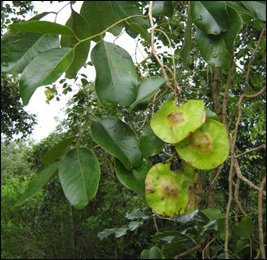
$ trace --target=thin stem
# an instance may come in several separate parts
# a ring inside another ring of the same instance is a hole
[[[245,85],[244,93],[246,94],[247,90],[247,86],[249,85],[249,80],[251,68],[252,62],[260,46],[263,36],[265,30],[266,24],[264,24],[262,28],[261,34],[257,45],[253,52],[251,57],[249,61],[247,72],[246,76]]]
[[[176,87],[177,92],[177,96],[181,95],[180,94],[180,88],[176,80],[176,66],[175,61],[174,54],[172,54],[172,58],[173,72],[170,73],[172,74],[174,79],[174,83]],[[161,32],[166,38],[168,42],[170,50],[171,48],[172,50],[171,42],[168,36],[163,30],[159,29],[155,29],[155,31]],[[167,65],[166,67],[168,68]]]
[[[230,65],[229,73],[226,86],[225,90],[224,99],[223,97],[222,114],[222,123],[225,124],[226,124],[227,103],[229,94],[230,86],[232,81],[233,71],[234,60],[234,56],[232,54],[232,57]]]
[[[262,211],[263,193],[264,187],[266,183],[266,175],[265,175],[261,183],[260,188],[258,200],[258,214],[259,238],[260,247],[261,257],[262,259],[266,259],[264,244],[263,224],[263,216],[262,218],[263,213]]]
[[[90,124],[92,120],[95,116],[95,115],[98,110],[100,106],[99,104],[94,110],[92,115],[91,116],[85,124],[85,125],[81,133],[80,134],[76,143],[76,145],[77,147],[84,133]]]
[[[154,225],[156,229],[157,233],[159,231],[156,221],[155,215],[153,215],[153,219]]]
[[[58,14],[68,5],[72,3],[70,2],[69,2],[63,6],[57,13],[56,11],[55,22],[56,22]]]
[[[146,15],[131,15],[133,16],[129,16],[120,20],[108,27],[106,29],[101,32],[94,35],[81,40],[79,40],[79,41],[76,45],[82,42],[84,42],[92,39],[96,37],[101,36],[115,26],[129,19],[137,17],[148,18],[148,16]]]
[[[149,19],[151,27],[151,52],[156,59],[160,66],[162,70],[162,72],[165,78],[166,79],[168,80],[168,77],[163,64],[159,58],[155,50],[154,41],[155,32],[155,28],[153,20],[152,11],[153,5],[153,1],[149,1]],[[171,86],[169,82],[167,84],[167,85],[170,90],[174,93],[175,93],[175,91]]]
[[[243,156],[248,153],[256,151],[262,149],[266,150],[266,146],[267,145],[263,144],[258,147],[251,149],[247,151],[245,151],[245,152],[235,156],[236,159],[242,156]]]

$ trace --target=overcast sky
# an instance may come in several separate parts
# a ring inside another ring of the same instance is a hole
[[[44,93],[45,90],[45,86],[39,87],[34,93],[25,109],[26,110],[37,115],[38,125],[35,126],[33,133],[31,136],[34,140],[39,141],[46,137],[55,130],[57,123],[54,117],[63,118],[64,114],[60,110],[65,106],[67,101],[76,93],[78,88],[73,85],[73,89],[74,91],[65,96],[66,95],[60,95],[60,101],[52,100],[49,105],[45,103],[46,97]],[[118,45],[125,49],[132,57],[134,62],[136,62],[136,58],[134,54],[136,47],[136,40],[130,37],[125,33],[124,33],[114,42]],[[33,1],[35,8],[39,13],[49,11],[57,11],[61,9],[67,2],[63,2],[59,3],[55,1],[51,4],[47,1],[43,2],[39,1]],[[57,16],[57,22],[64,25],[70,15],[70,6],[66,6]],[[87,66],[87,69],[83,69],[78,73],[83,73],[88,76],[88,80],[95,81],[95,70],[93,66]],[[77,1],[73,7],[75,11],[79,12],[83,2]],[[137,54],[137,62],[143,61],[145,54],[138,51]],[[113,42],[115,38],[111,33],[107,33],[105,40],[111,42]],[[55,15],[51,14],[41,19],[43,20],[54,21]],[[96,44],[91,42],[90,52]],[[89,52],[88,58],[88,62],[90,57],[90,53]],[[58,89],[58,92],[61,93],[61,89]],[[74,80],[70,81],[74,84]],[[64,77],[64,74],[61,76]]]

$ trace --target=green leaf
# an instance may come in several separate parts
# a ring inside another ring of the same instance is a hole
[[[67,69],[66,74],[66,78],[75,78],[77,74],[77,73],[80,69],[85,63],[87,59],[90,46],[90,40],[88,41],[82,42],[77,45],[74,50],[74,58],[69,68]],[[76,36],[80,39],[85,39],[91,36],[91,30],[88,24],[84,18],[79,14],[73,10],[70,17],[66,23],[66,27],[67,26],[73,30]],[[73,48],[78,42],[76,38],[74,37],[70,37],[62,36],[61,39],[61,46],[64,47],[68,47]]]
[[[82,6],[81,9],[80,13],[85,19],[88,23],[92,31],[92,35],[95,35],[101,32],[102,32],[110,26],[117,22],[118,20],[115,15],[112,8],[111,1],[84,1]],[[109,29],[109,32],[116,36],[117,35],[121,32],[122,26],[119,24]],[[100,37],[96,37],[92,40],[97,41],[101,40],[101,38]]]
[[[117,228],[115,233],[115,237],[118,238],[119,238],[127,234],[128,228]]]
[[[10,30],[12,31],[29,32],[43,34],[52,34],[69,36],[73,36],[74,32],[69,28],[65,26],[56,23],[45,21],[41,21],[31,20],[33,21],[29,21],[20,23],[15,23],[9,26]]]
[[[231,58],[231,54],[227,47],[225,42],[222,36],[220,34],[219,36],[209,35],[206,34],[202,31],[198,30],[196,33],[196,38],[198,45],[200,51],[205,61],[212,65],[216,67],[220,67],[224,68],[227,67],[230,62]]]
[[[65,195],[69,201],[74,207],[78,209],[82,209],[88,204],[91,199],[95,197],[98,188],[100,177],[100,168],[96,157],[93,152],[85,148],[76,148],[69,151],[63,158],[60,163],[59,168],[59,176],[61,185],[63,189]]]
[[[218,230],[217,219],[215,219],[210,221],[205,225],[203,226],[201,231],[199,235],[202,236],[208,231],[215,231],[217,232]]]
[[[253,13],[255,17],[264,22],[266,21],[266,3],[267,2],[263,3],[259,1],[242,1],[242,4],[249,10]]]
[[[152,247],[152,248],[148,250],[146,249],[141,252],[141,259],[165,259],[164,255],[162,254],[160,249],[157,247]]]
[[[98,233],[98,237],[101,241],[102,240],[110,235],[115,233],[117,229],[115,228],[111,228],[113,229],[106,229],[103,231]]]
[[[155,16],[156,17],[161,15],[172,16],[173,12],[172,1],[153,1],[153,7],[152,12],[153,10],[153,16]]]
[[[252,219],[246,216],[243,216],[240,222],[236,228],[234,228],[233,232],[240,237],[249,238],[251,235],[254,229],[254,225]]]
[[[142,222],[133,221],[129,223],[128,229],[131,231],[133,231],[140,227],[141,224],[142,226],[143,222]]]
[[[138,193],[137,184],[136,180],[131,170],[127,170],[123,165],[118,159],[115,159],[115,167],[116,175],[119,180],[126,188],[134,191],[137,193]]]
[[[219,209],[215,208],[207,208],[209,209],[201,210],[200,213],[202,213],[202,216],[204,213],[204,217],[209,220],[214,220],[220,218],[224,218],[224,214],[222,213],[221,212]]]
[[[148,160],[144,160],[141,166],[135,169],[127,170],[119,160],[115,159],[115,167],[116,175],[120,181],[125,187],[134,191],[140,195],[143,196],[145,195],[145,181],[146,175],[149,170],[152,166],[151,162]]]
[[[145,215],[143,212],[138,209],[136,209],[131,212],[126,214],[126,218],[130,220],[137,219],[142,219],[144,220],[149,219],[149,216]]]
[[[49,14],[53,14],[51,13],[56,14],[55,12],[43,12],[41,13],[36,15],[30,19],[29,20],[29,21],[38,20],[39,20]]]
[[[191,16],[190,5],[188,7],[188,12],[186,26],[184,38],[184,41],[183,46],[181,50],[181,56],[188,64],[192,64],[192,58],[190,54],[192,42],[191,30],[192,26],[192,20]]]
[[[161,77],[155,76],[153,77],[151,77],[147,78],[138,85],[137,94],[137,95],[136,99],[132,105],[131,103],[130,109],[132,109],[137,105],[142,102],[148,101],[155,95],[158,90],[166,81],[167,80]]]
[[[141,17],[137,17],[129,19],[124,23],[126,27],[126,31],[130,36],[135,38],[139,33],[149,44],[151,40],[150,35],[148,32],[149,24],[147,20]],[[142,15],[136,2],[132,1],[111,1],[114,12],[118,19],[122,19],[135,15]]]
[[[195,210],[194,212],[182,215],[180,215],[176,217],[175,218],[176,221],[183,223],[187,223],[192,221],[196,219],[197,217],[198,219],[198,216],[199,210]]]
[[[16,209],[21,206],[28,200],[33,196],[44,186],[52,179],[57,172],[59,163],[54,163],[46,168],[37,175],[30,183],[28,187],[22,196],[16,204],[15,204],[13,209],[17,210]]]
[[[118,158],[128,170],[131,167],[139,167],[142,163],[142,155],[139,147],[139,143],[137,138],[135,134],[132,130],[127,124],[116,118],[103,118],[105,119],[93,120],[91,124],[91,130],[93,139],[103,148],[108,152]]]
[[[196,26],[207,34],[210,34],[217,35],[228,30],[228,29],[230,22],[227,10],[225,1],[192,1],[190,2],[191,6],[192,21],[196,24]]]
[[[142,132],[140,139],[140,148],[144,157],[147,158],[150,156],[154,155],[159,153],[164,145],[164,143],[161,139],[156,136],[150,126],[150,125],[149,121],[145,126]]]
[[[246,14],[253,17],[253,16],[252,12],[251,12],[245,8],[243,4],[242,5],[242,1],[235,1],[237,2],[231,1],[226,1],[226,6],[236,10],[239,13]]]
[[[41,53],[51,49],[59,47],[59,41],[58,36],[54,35],[43,35],[31,33],[13,32],[9,31],[2,37],[1,42],[1,71],[5,72],[14,73],[22,73],[26,66],[37,56]]]
[[[233,50],[235,37],[238,34],[242,27],[242,20],[239,14],[232,8],[228,8],[228,13],[230,18],[231,24],[227,32],[223,33],[219,35],[208,35],[202,31],[198,30],[196,34],[196,39],[201,53],[203,57],[207,62],[216,67],[220,67],[224,68],[227,67],[230,62],[231,58],[231,54]]]
[[[234,254],[238,255],[236,254],[238,254],[245,249],[249,249],[250,247],[250,241],[251,240],[247,239],[242,238],[242,239],[237,240],[236,245],[234,249]]]
[[[50,84],[55,82],[68,67],[71,63],[73,59],[74,53],[71,48],[56,48],[42,53],[33,59],[30,64],[26,67],[21,76],[20,85],[20,91],[24,106],[28,104],[30,98],[36,89],[41,86]]]
[[[96,81],[95,86],[96,92],[100,101],[109,106],[113,106],[119,104],[124,106],[128,106],[133,103],[136,98],[136,94],[137,76],[136,69],[130,55],[122,48],[112,43],[101,41],[96,45],[92,51],[91,56],[92,61],[96,69]]]
[[[70,137],[63,140],[56,145],[46,153],[43,159],[43,162],[46,167],[53,163],[54,162],[61,157],[65,153],[66,149],[70,144],[72,141],[76,139],[76,137]]]
[[[210,109],[205,107],[206,118],[207,119],[205,120],[210,119],[214,120],[219,121],[219,119],[216,113],[211,110]]]

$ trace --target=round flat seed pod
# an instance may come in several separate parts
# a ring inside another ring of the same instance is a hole
[[[184,174],[177,172],[177,173],[170,170],[170,165],[166,164],[158,163],[151,168],[147,174],[145,183],[146,187],[145,191],[146,193],[146,200],[149,206],[158,214],[172,217],[172,216],[186,213],[194,211],[195,207],[196,192],[195,186],[198,184],[190,178],[189,178]]]
[[[211,169],[216,167],[223,163],[227,157],[229,153],[229,140],[228,133],[225,126],[221,123],[217,121],[209,119],[198,129],[194,132],[188,137],[175,145],[177,152],[181,158],[194,167],[200,169]]]
[[[156,114],[152,117],[151,122],[151,127],[155,134],[161,139],[165,142],[173,144],[178,143],[189,135],[202,125],[205,121],[205,110],[204,105],[202,100],[191,100],[186,103],[176,106],[175,101],[171,99],[167,99],[163,104]]]

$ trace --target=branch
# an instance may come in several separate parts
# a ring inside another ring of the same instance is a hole
[[[228,249],[229,237],[230,232],[229,231],[229,216],[231,205],[233,195],[232,194],[233,179],[234,173],[233,169],[234,165],[233,166],[234,156],[234,146],[235,145],[231,144],[231,163],[229,172],[228,183],[229,195],[228,200],[225,217],[225,243],[224,245],[225,259],[229,259]]]
[[[196,251],[202,250],[204,249],[202,249],[204,245],[206,242],[208,235],[206,235],[201,241],[200,243],[193,247],[183,252],[178,255],[175,256],[174,259],[180,259],[180,258],[188,255]]]
[[[236,173],[238,178],[247,184],[252,188],[258,191],[259,193],[260,189],[259,187],[258,187],[250,181],[245,177],[242,175],[237,159],[234,159],[234,165]],[[266,198],[266,193],[267,192],[263,191],[263,194]]]
[[[228,124],[228,130],[230,131],[231,126],[235,117],[238,110],[237,108],[236,108],[232,115],[229,123]]]
[[[266,259],[264,244],[263,224],[262,211],[263,192],[266,182],[266,173],[265,176],[262,181],[260,187],[259,195],[258,200],[258,219],[259,235],[259,239],[260,247],[261,257],[262,259]]]
[[[238,217],[239,219],[238,212],[240,210],[242,212],[243,216],[247,216],[247,215],[243,209],[239,200],[239,192],[240,182],[240,178],[239,180],[238,178],[236,183],[234,196],[236,205],[235,212],[235,221],[237,225],[238,223]]]
[[[221,69],[216,67],[215,70],[214,80],[213,91],[213,95],[214,107],[215,111],[219,118],[219,121],[221,121],[221,108],[220,99],[220,95],[221,75]]]

